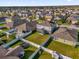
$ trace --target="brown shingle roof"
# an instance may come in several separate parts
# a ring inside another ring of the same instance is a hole
[[[9,57],[4,57],[0,58],[1,59],[21,59],[19,57],[13,56],[7,56]]]
[[[9,51],[6,49],[2,46],[0,46],[0,57],[6,56],[4,55]]]
[[[16,19],[12,22],[14,23],[13,26],[15,27],[22,24],[26,23],[26,20],[24,19]]]
[[[18,46],[16,47],[7,53],[6,56],[18,56],[20,53],[21,52],[25,51],[24,50],[21,46]]]
[[[59,38],[68,40],[73,41],[77,41],[77,34],[78,36],[77,30],[73,29],[69,29],[65,28],[61,27],[63,28],[59,28],[55,33],[54,31],[53,35],[55,38]]]
[[[51,26],[51,23],[47,21],[42,22],[44,23],[38,24],[40,25],[47,26]]]

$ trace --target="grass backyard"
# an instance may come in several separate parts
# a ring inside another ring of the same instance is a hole
[[[40,24],[43,23],[43,20],[40,19],[36,21]]]
[[[0,26],[5,26],[5,24],[0,24]]]
[[[78,59],[79,57],[79,48],[78,47],[76,48],[72,46],[67,45],[56,41],[52,41],[48,46],[47,48],[52,49],[50,50],[56,51],[66,56],[70,57],[74,59]],[[41,44],[45,42],[48,38],[50,36],[46,35],[43,35],[37,32],[36,32],[32,34],[26,38],[28,40],[37,44]],[[24,49],[25,53],[24,57],[22,58],[24,59],[28,59],[29,57],[30,55],[31,57],[32,53],[34,53],[37,48],[33,47],[34,46],[29,46],[29,47]],[[42,51],[44,52],[40,55],[38,59],[53,59],[51,55],[48,53],[44,51]],[[19,41],[17,42],[13,45],[11,47],[13,48],[18,45],[23,44],[21,43],[23,42]],[[15,35],[13,36],[11,36],[10,39],[13,39]],[[2,37],[6,39],[6,35],[5,37]],[[8,40],[8,42],[9,42],[9,41]]]
[[[35,52],[36,48],[32,46],[28,46],[30,47],[24,49],[25,53],[23,58],[21,59],[28,59],[29,57],[29,55],[30,57],[32,53]],[[19,41],[17,42],[13,45],[11,47],[13,48],[17,46],[23,44],[21,43],[23,42]]]
[[[24,49],[25,53],[23,58],[21,59],[28,59],[32,54],[33,53],[34,53],[37,48],[33,47],[34,46],[29,46],[29,47]],[[23,44],[21,43],[23,42],[19,41],[17,42],[13,45],[10,47],[13,48],[17,46]]]
[[[30,46],[27,48],[23,50],[25,50],[25,54],[23,58],[21,59],[27,59],[34,53],[37,48],[33,47],[34,46]]]
[[[27,41],[28,40],[37,44],[42,44],[43,43],[47,40],[49,36],[47,35],[43,35],[37,32],[36,32],[31,35],[27,37]]]
[[[17,42],[10,47],[13,48],[23,43],[20,41]]]
[[[48,53],[44,51],[40,56],[38,59],[53,59],[51,54]]]
[[[5,34],[2,32],[0,32],[0,37],[4,36]]]
[[[0,28],[0,33],[2,30],[2,32],[10,30],[7,28],[2,28],[1,30]]]
[[[12,34],[11,36],[10,34],[8,39],[6,35],[5,35],[1,37],[3,41],[4,39],[6,42],[7,43],[14,39],[15,39],[15,34]]]
[[[74,59],[79,59],[79,48],[76,48],[62,43],[56,41],[52,41],[49,45],[48,48],[52,50],[56,51],[66,56],[68,56]]]

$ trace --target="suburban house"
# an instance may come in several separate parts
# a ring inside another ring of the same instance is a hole
[[[77,23],[79,19],[79,15],[71,15],[71,16],[67,18],[68,23],[75,24]]]
[[[37,27],[37,31],[43,33],[43,34],[47,33],[51,34],[57,27],[58,26],[54,23],[50,23],[49,21],[44,21],[43,23],[39,24],[37,24],[36,29]]]
[[[27,21],[26,19],[26,27],[27,31],[31,31],[36,30],[36,28],[37,22],[33,20],[31,21]]]
[[[16,19],[14,20],[13,21],[13,28],[16,28],[17,32],[27,31],[26,30],[26,20],[24,19]]]
[[[52,19],[52,15],[48,14],[46,15],[45,16],[45,21],[51,21]]]
[[[14,23],[14,28],[16,28],[19,32],[26,31],[32,31],[36,29],[36,23],[37,25],[36,21],[28,21],[25,19],[21,19],[23,20],[18,20],[18,22],[16,23]]]
[[[26,31],[35,30],[36,28],[36,23],[37,25],[36,21],[31,21],[24,19],[20,19],[19,16],[14,16],[10,19],[6,20],[6,27],[9,28],[16,28],[17,30],[17,32],[21,32]]]
[[[78,34],[77,30],[73,29],[69,29],[64,27],[60,27],[59,29],[55,31],[52,35],[54,39],[55,40],[68,44],[72,45],[72,44],[76,45],[76,43],[78,40]]]
[[[13,23],[11,19],[12,18],[5,18],[6,27],[10,29],[13,27]]]
[[[54,20],[58,21],[56,20],[61,20],[61,18],[57,16],[56,17],[55,15]]]
[[[22,58],[24,55],[24,51],[23,47],[19,46],[16,46],[16,47],[10,50],[6,53],[6,56],[16,56]]]
[[[4,17],[0,17],[0,22],[5,24],[4,27],[6,27],[10,29],[13,27],[13,23],[11,19],[12,18]]]
[[[24,56],[24,49],[20,46],[16,46],[16,47],[11,49],[7,49],[2,46],[0,46],[0,59],[11,59],[16,58],[14,59],[19,59]]]
[[[9,56],[7,57],[1,57],[0,59],[21,59],[15,56]]]
[[[0,22],[5,22],[6,18],[7,17],[0,17]]]
[[[5,22],[6,22],[6,26],[7,28],[10,28],[10,29],[14,27],[15,21],[16,23],[18,22],[17,20],[19,20],[20,18],[17,14],[16,16],[7,17],[7,18],[5,18],[6,21]],[[16,21],[17,21],[17,22]]]

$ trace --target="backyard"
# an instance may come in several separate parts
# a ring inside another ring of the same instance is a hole
[[[51,54],[48,53],[44,51],[40,56],[38,59],[53,59]]]
[[[70,57],[74,59],[78,59],[79,57],[79,47],[70,46],[56,41],[53,41],[46,47],[54,51],[58,51],[57,52],[69,57]],[[29,36],[24,39],[26,39],[37,44],[41,44],[40,45],[45,42],[48,38],[49,37],[46,33],[46,35],[43,35],[37,32],[34,33]],[[25,53],[24,57],[22,58],[24,59],[28,59],[29,55],[30,57],[32,53],[36,51],[34,50],[38,49],[32,46],[28,46],[30,47],[24,49]],[[43,52],[39,57],[38,59],[52,59],[52,56],[48,53],[44,51]],[[18,42],[11,46],[13,48],[18,45],[21,45],[22,43],[23,42],[19,41]],[[8,39],[9,40],[11,40],[6,42],[9,42],[13,39],[15,38],[15,35],[10,36],[10,39]],[[8,40],[6,39],[6,36],[3,36],[2,38]]]
[[[5,35],[1,37],[3,41],[7,41],[5,42],[7,43],[13,40],[14,38],[15,40],[15,33],[11,35],[10,34],[8,39],[7,36],[8,35]]]
[[[42,22],[43,24],[43,20],[39,19],[38,18],[37,23],[41,24]]]
[[[48,38],[49,37],[46,33],[46,35],[43,35],[37,32],[34,33],[26,38],[28,40],[37,44],[41,44],[45,42]]]
[[[32,54],[33,53],[34,53],[37,48],[34,47],[30,45],[29,47],[25,48],[24,49],[25,53],[23,58],[21,59],[28,59]],[[12,44],[11,48],[13,48],[19,45],[22,45],[24,43],[21,41],[16,42],[13,46]]]
[[[24,57],[21,59],[27,59],[34,53],[37,48],[36,48],[32,46],[27,47],[29,48],[24,49],[25,53]]]
[[[31,36],[26,37],[26,39],[37,44],[41,44],[40,45],[45,42],[48,38],[50,36],[46,35],[43,35],[37,32],[34,33],[30,35]],[[29,55],[30,57],[32,53],[34,53],[37,48],[33,47],[34,46],[29,46],[29,47],[24,49],[25,53],[25,54],[23,58],[24,59],[28,59],[29,57]],[[39,59],[42,59],[46,57],[47,56],[49,57],[47,58],[52,58],[51,55],[45,52],[43,52]],[[13,45],[12,48],[13,48],[18,45],[21,45],[22,43],[23,42],[19,41]]]
[[[5,24],[0,24],[0,26],[5,26]]]
[[[48,48],[52,50],[56,51],[66,56],[68,56],[74,59],[78,59],[79,57],[79,48],[75,48],[75,47],[64,44],[56,41],[52,41],[49,45]]]

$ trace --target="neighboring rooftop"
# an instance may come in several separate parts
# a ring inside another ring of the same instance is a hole
[[[59,28],[57,31],[55,31],[53,35],[55,38],[59,38],[72,41],[77,41],[77,37],[78,33],[77,30],[73,29],[68,29],[64,27]]]
[[[20,59],[18,57],[14,56],[10,56],[8,57],[4,57],[0,58],[1,59]]]

